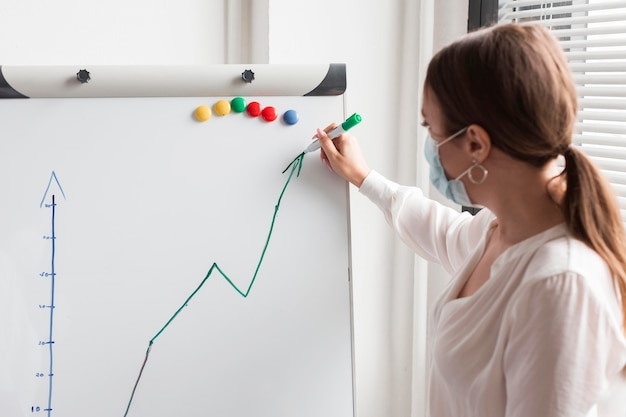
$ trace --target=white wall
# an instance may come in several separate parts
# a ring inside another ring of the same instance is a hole
[[[270,63],[345,62],[348,70],[347,105],[346,114],[357,112],[363,116],[363,122],[352,130],[358,136],[364,153],[372,167],[388,175],[396,176],[397,152],[389,125],[397,111],[396,76],[397,49],[393,46],[397,40],[396,26],[401,12],[398,2],[369,2],[365,8],[363,0],[319,0],[305,4],[288,0],[271,0],[270,5]],[[406,396],[410,391],[410,377],[411,363],[401,359],[407,355],[394,355],[391,334],[398,330],[408,338],[395,349],[409,349],[411,332],[410,319],[400,331],[391,311],[395,308],[406,312],[410,304],[412,274],[410,270],[398,271],[403,265],[393,265],[393,258],[401,256],[394,251],[409,252],[397,245],[378,209],[356,193],[353,187],[351,200],[353,264],[353,289],[355,318],[355,352],[357,409],[359,417],[373,417],[397,415],[391,409],[399,403],[392,402],[393,390]],[[392,284],[408,286],[404,299],[394,298]],[[392,363],[400,359],[403,376],[397,376]],[[320,128],[334,121],[320,121]],[[404,387],[394,387],[399,381],[404,381]],[[406,404],[406,399],[399,402]]]
[[[416,33],[403,27],[405,16],[420,0],[364,2],[360,0],[322,0],[306,3],[289,0],[270,0],[270,38],[269,63],[345,62],[348,68],[347,113],[359,112],[365,120],[353,130],[371,167],[401,183],[415,184],[416,164],[424,161],[417,143],[397,143],[395,135],[399,133],[393,127],[400,113],[412,118],[411,123],[418,124],[417,95],[407,98],[402,95],[405,86],[410,90],[412,80],[400,79],[403,47],[419,48],[419,38],[405,39],[405,33]],[[413,279],[428,279],[415,275],[413,256],[391,233],[378,210],[352,187],[352,230],[355,324],[356,389],[358,417],[366,417],[423,415],[424,404],[418,404],[411,410],[412,385],[423,383],[412,378],[413,328]],[[466,32],[468,0],[438,0],[434,2],[434,50]],[[428,283],[430,302],[439,292],[448,277],[438,268],[431,265]],[[420,25],[419,21],[409,22],[405,25]],[[320,121],[320,127],[331,121]],[[416,64],[414,77],[418,77]],[[423,373],[416,378],[426,378]]]
[[[389,1],[335,0],[296,1],[290,0],[177,0],[112,0],[87,4],[78,0],[59,0],[52,2],[37,0],[3,1],[0,7],[0,65],[37,64],[203,64],[245,62],[297,63],[344,62],[348,67],[347,113],[360,112],[365,120],[355,130],[371,166],[398,181],[409,184],[415,182],[415,166],[422,153],[414,142],[396,143],[390,123],[406,103],[398,98],[408,80],[399,78],[400,43],[418,43],[419,39],[403,37],[405,9],[425,1],[434,2],[435,49],[466,31],[467,0],[393,0]],[[413,255],[394,238],[377,210],[356,192],[352,195],[352,222],[357,403],[358,417],[411,416],[412,373],[413,283],[414,275]],[[442,280],[440,271],[434,269],[429,280],[430,289],[436,294]],[[320,126],[333,122],[320,120]]]
[[[61,64],[171,64],[222,63],[224,58],[225,1],[185,0],[112,0],[93,2],[74,0],[43,1],[38,0],[3,0],[0,6],[0,65]]]

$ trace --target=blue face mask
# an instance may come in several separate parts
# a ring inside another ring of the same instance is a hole
[[[428,132],[425,144],[425,156],[430,166],[430,172],[429,176],[431,184],[443,195],[450,200],[460,205],[474,207],[467,193],[465,186],[461,180],[464,176],[469,174],[472,169],[477,165],[475,164],[466,170],[455,179],[449,180],[446,175],[439,156],[439,147],[450,141],[465,132],[467,128],[464,128],[439,143],[434,140]],[[486,169],[484,173],[486,177]]]

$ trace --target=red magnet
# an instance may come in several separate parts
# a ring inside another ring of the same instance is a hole
[[[275,108],[271,106],[267,106],[262,110],[261,114],[264,120],[268,122],[275,121],[278,116]]]
[[[246,111],[250,117],[258,117],[261,113],[261,107],[259,102],[253,101],[254,102],[250,102],[246,108]]]

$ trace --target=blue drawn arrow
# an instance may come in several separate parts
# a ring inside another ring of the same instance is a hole
[[[40,204],[40,208],[44,206],[44,202],[52,184],[53,179],[55,181],[64,199],[66,199],[66,197],[57,177],[54,171],[54,169],[52,172],[48,183],[42,199]]]

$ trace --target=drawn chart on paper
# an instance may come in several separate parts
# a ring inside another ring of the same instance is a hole
[[[305,153],[300,153],[285,169],[283,173],[291,168],[289,175],[276,203],[267,238],[253,275],[245,291],[237,286],[219,266],[214,262],[206,275],[195,290],[190,294],[182,305],[176,311],[165,324],[149,341],[144,360],[141,366],[138,377],[133,388],[124,416],[126,417],[130,411],[136,390],[141,380],[144,368],[147,364],[152,346],[155,341],[167,328],[203,286],[208,279],[212,276],[214,271],[217,271],[222,278],[226,280],[235,291],[244,298],[247,298],[255,282],[269,244],[278,212],[282,199],[294,173],[299,176],[303,160]]]
[[[200,103],[213,102],[218,98],[39,100],[0,102],[1,125],[12,133],[0,158],[0,194],[4,195],[0,222],[0,326],[0,388],[0,414],[15,417],[149,416],[257,416],[348,417],[352,415],[352,359],[347,200],[347,186],[311,155],[283,169],[306,147],[315,128],[343,118],[342,101],[332,97],[257,97],[279,109],[297,108],[302,118],[296,126],[265,122],[238,113],[199,124],[190,114]],[[150,345],[150,353],[138,384],[138,375]]]

